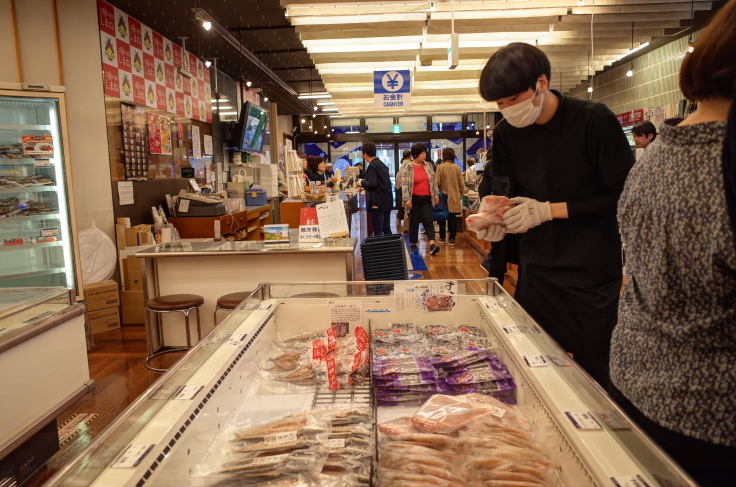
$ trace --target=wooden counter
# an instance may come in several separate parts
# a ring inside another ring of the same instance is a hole
[[[215,238],[214,229],[215,221],[220,221],[220,232],[222,236],[235,234],[237,240],[246,240],[253,241],[262,239],[264,225],[271,223],[271,208],[269,204],[265,206],[247,206],[245,211],[216,217],[173,217],[169,220],[177,229],[181,238]]]

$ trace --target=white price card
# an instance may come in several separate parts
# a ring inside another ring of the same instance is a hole
[[[50,228],[46,229],[42,229],[42,236],[45,237],[54,237],[59,236],[59,232],[58,228]]]
[[[34,166],[37,167],[50,167],[51,165],[50,160],[48,159],[35,159],[34,162]]]
[[[491,406],[490,413],[495,416],[499,418],[501,418],[505,415],[506,411],[505,409],[499,407],[493,406]]]
[[[649,487],[649,484],[643,479],[641,475],[627,475],[623,476],[610,477],[612,481],[617,487]]]
[[[602,429],[601,425],[597,421],[590,412],[564,412],[576,428],[581,429]]]
[[[251,465],[262,465],[260,466],[272,465],[280,463],[288,458],[290,454],[286,454],[274,455],[256,458],[252,460]]]
[[[561,356],[548,355],[548,358],[556,365],[560,367],[571,367],[571,365],[568,360]]]
[[[328,445],[329,449],[335,449],[344,448],[345,446],[345,438],[336,438],[334,439],[329,439],[328,441]]]
[[[190,200],[189,199],[181,198],[179,202],[178,212],[182,213],[186,213],[188,212]]]
[[[541,354],[536,356],[523,356],[524,359],[529,367],[538,367],[547,366],[548,363]]]
[[[260,303],[256,308],[256,309],[261,310],[267,310],[271,308],[272,306],[272,304],[264,303]]]
[[[501,307],[499,303],[497,302],[494,302],[490,303],[485,303],[486,310],[487,309],[500,309]]]
[[[506,334],[522,334],[525,332],[518,326],[506,326],[508,327],[503,327],[503,331],[504,330]]]
[[[297,431],[288,431],[286,432],[282,432],[265,435],[263,438],[263,443],[268,445],[270,444],[274,444],[289,443],[296,442],[297,438]]]
[[[233,346],[237,346],[235,347],[242,345],[247,335],[245,334],[232,334],[229,339],[228,338],[227,344]]]
[[[137,445],[131,445],[115,460],[111,466],[111,468],[133,468],[138,466],[146,455],[152,450],[155,445],[153,444],[139,444]]]
[[[180,400],[192,400],[205,386],[188,386],[184,385],[176,395],[173,399]]]

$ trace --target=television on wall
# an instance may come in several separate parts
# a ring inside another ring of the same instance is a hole
[[[239,121],[234,134],[234,145],[238,151],[252,152],[261,153],[263,149],[263,143],[267,128],[268,118],[268,111],[248,101],[242,105]]]

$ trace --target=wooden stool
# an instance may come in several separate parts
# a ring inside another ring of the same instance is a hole
[[[187,347],[178,347],[157,352],[147,357],[145,364],[148,369],[158,372],[164,372],[168,370],[155,368],[149,365],[149,360],[157,356],[173,352],[185,351],[190,349],[192,345],[190,336],[189,319],[189,314],[193,309],[196,310],[197,320],[197,326],[198,342],[201,336],[199,309],[204,303],[204,299],[202,296],[190,294],[174,294],[162,296],[149,300],[146,305],[146,310],[145,317],[147,330],[148,328],[149,312],[158,313],[163,313],[182,312],[185,317],[185,327],[187,343]],[[161,338],[161,343],[164,344],[164,338],[163,329],[159,320],[158,322],[159,334]]]
[[[217,302],[216,306],[214,310],[214,322],[216,327],[218,323],[217,320],[217,311],[222,310],[233,311],[240,303],[249,297],[252,293],[252,291],[249,292],[241,292],[231,293],[220,297]]]

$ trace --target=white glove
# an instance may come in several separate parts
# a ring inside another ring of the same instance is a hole
[[[509,233],[521,233],[529,229],[537,226],[544,222],[552,220],[550,202],[540,202],[534,199],[522,197],[510,198],[517,206],[505,212],[503,216],[504,222]]]
[[[503,239],[506,233],[506,227],[502,225],[498,224],[493,224],[486,228],[482,229],[477,232],[478,238],[486,240],[492,242],[497,242]]]

